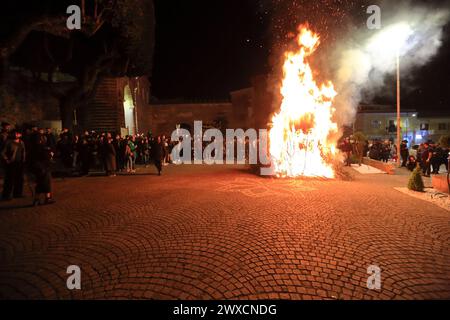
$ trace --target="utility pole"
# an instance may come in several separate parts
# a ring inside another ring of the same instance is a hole
[[[400,63],[399,50],[397,50],[397,58],[396,56],[397,64],[397,141],[396,145],[397,149],[397,162],[400,166],[400,161],[401,161],[400,157],[400,153],[401,133],[401,116],[400,95]]]

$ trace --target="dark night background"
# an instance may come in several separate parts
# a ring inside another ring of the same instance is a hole
[[[366,6],[377,1],[294,1],[274,0],[270,1],[256,0],[221,0],[215,1],[199,0],[193,1],[155,0],[156,16],[156,43],[152,87],[153,95],[160,99],[183,98],[203,98],[220,99],[227,98],[230,91],[248,86],[253,75],[270,73],[274,68],[273,60],[282,52],[276,49],[286,43],[284,36],[294,31],[297,25],[307,20],[315,30],[321,34],[322,44],[338,41],[340,28],[349,22],[364,29],[367,16],[365,10]],[[429,64],[415,71],[411,81],[403,84],[412,89],[402,91],[403,105],[411,108],[444,110],[450,106],[450,27],[446,25],[442,48]],[[382,93],[375,102],[396,104],[391,98],[384,98]],[[435,5],[446,1],[413,1],[419,4]],[[395,91],[395,79],[387,78],[387,82],[392,81]]]
[[[351,24],[358,28],[364,28],[367,17],[365,10],[367,6],[378,1],[360,0],[322,0],[316,1],[300,0],[154,0],[156,21],[156,31],[154,49],[153,69],[151,73],[152,95],[159,99],[227,99],[230,91],[248,87],[253,76],[278,72],[277,63],[290,38],[286,36],[295,31],[298,24],[308,21],[315,32],[319,32],[322,42],[321,47],[331,46],[340,40],[347,25]],[[415,71],[409,83],[404,83],[402,95],[403,105],[411,108],[444,110],[450,106],[450,28],[447,24],[442,46],[439,52],[428,65]],[[2,1],[1,23],[0,37],[13,31],[14,21],[32,14],[45,3],[49,11],[59,6],[58,10],[63,7],[61,1],[31,1],[32,5],[24,5],[31,2],[13,1]],[[431,5],[448,3],[448,0],[416,0],[411,2]],[[374,102],[395,104],[390,96],[381,94]],[[133,49],[138,51],[151,41],[140,39]],[[28,53],[34,48],[27,48],[24,53]],[[132,61],[135,55],[128,54]],[[386,82],[395,81],[388,77]]]
[[[154,2],[157,22],[156,31],[155,64],[152,85],[153,95],[159,98],[226,98],[230,90],[243,88],[248,85],[251,76],[265,72],[267,68],[268,46],[265,40],[266,32],[268,28],[267,23],[258,19],[258,11],[250,1],[157,1]]]

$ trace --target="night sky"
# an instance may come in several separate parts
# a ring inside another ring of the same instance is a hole
[[[192,1],[170,0],[155,0],[156,14],[156,47],[152,80],[152,91],[154,96],[160,99],[227,99],[230,91],[250,86],[251,76],[271,73],[278,69],[276,63],[289,41],[298,24],[307,21],[320,34],[323,46],[332,46],[335,41],[339,41],[340,33],[350,23],[358,27],[364,27],[367,16],[365,12],[366,6],[377,1],[325,0],[314,1],[298,0],[198,0]],[[427,65],[415,71],[415,75],[410,75],[408,86],[414,89],[402,90],[403,104],[411,108],[444,110],[450,106],[450,28],[447,24],[443,45],[438,55]],[[375,102],[395,104],[390,98],[380,95]],[[431,1],[415,1],[423,4]]]
[[[250,76],[267,72],[269,49],[267,42],[268,21],[259,19],[259,11],[254,6],[253,1],[211,1],[199,0],[193,1],[155,0],[157,22],[155,55],[152,88],[154,95],[159,98],[203,98],[216,99],[227,98],[230,90],[240,89],[249,85]]]

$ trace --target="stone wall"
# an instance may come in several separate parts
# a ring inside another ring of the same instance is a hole
[[[218,120],[225,121],[226,128],[235,129],[241,128],[245,130],[251,128],[258,129],[267,128],[267,124],[273,112],[273,96],[267,89],[267,77],[263,76],[259,76],[252,79],[252,87],[241,89],[230,93],[231,101],[211,103],[207,102],[201,103],[186,103],[181,102],[167,103],[152,103],[138,111],[139,132],[146,132],[151,130],[153,134],[161,134],[170,135],[177,125],[182,125],[193,129],[194,121],[201,120],[206,127],[215,126]]]
[[[10,72],[7,84],[0,87],[0,122],[7,122],[16,125],[21,125],[25,123],[33,123],[42,126],[46,126],[50,122],[54,122],[60,120],[59,109],[59,100],[49,92],[48,87],[42,84],[34,82],[18,73]]]
[[[142,132],[146,132],[150,130],[155,135],[163,134],[170,135],[175,130],[177,125],[183,125],[193,129],[194,125],[194,121],[202,121],[204,126],[211,126],[218,120],[226,120],[228,127],[233,125],[233,105],[227,101],[222,103],[195,103],[173,104],[153,104],[145,107],[145,110],[140,110],[145,114],[140,117],[141,119],[139,131]]]

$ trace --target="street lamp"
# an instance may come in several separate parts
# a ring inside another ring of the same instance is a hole
[[[401,101],[400,86],[400,54],[398,49],[397,52],[396,58],[397,74],[397,144],[396,142],[397,150],[397,164],[400,165],[400,160],[401,162],[400,155],[400,150],[401,130],[401,109],[400,105]]]
[[[408,40],[413,33],[413,31],[407,23],[398,23],[384,28],[381,32],[377,34],[369,44],[369,49],[376,50],[376,57],[380,59],[380,63],[385,63],[383,57],[389,61],[395,54],[396,58],[396,68],[397,78],[396,82],[397,100],[396,102],[397,106],[397,141],[396,145],[397,149],[397,163],[400,164],[400,144],[402,139],[401,134],[401,114],[400,79],[400,56],[410,49],[406,47]]]

